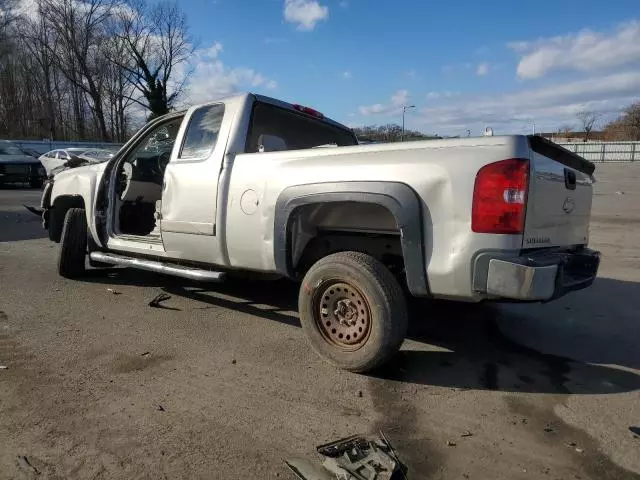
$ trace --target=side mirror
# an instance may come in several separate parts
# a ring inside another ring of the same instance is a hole
[[[65,162],[65,166],[69,167],[70,168],[75,168],[82,165],[87,161],[75,155],[71,155],[71,158]]]

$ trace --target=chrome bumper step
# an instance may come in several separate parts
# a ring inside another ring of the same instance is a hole
[[[185,278],[196,281],[211,282],[222,282],[227,274],[223,272],[214,271],[189,267],[152,260],[128,257],[111,253],[97,252],[91,252],[89,256],[91,260],[103,263],[122,266],[164,274]]]

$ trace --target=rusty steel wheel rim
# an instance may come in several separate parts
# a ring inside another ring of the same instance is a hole
[[[354,286],[344,282],[335,281],[325,286],[316,299],[314,307],[314,315],[319,331],[328,342],[344,350],[357,350],[365,344],[371,331],[371,315],[369,305],[364,295]]]

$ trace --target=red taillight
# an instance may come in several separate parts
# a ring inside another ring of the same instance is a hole
[[[481,168],[476,177],[473,196],[472,217],[472,231],[478,233],[509,234],[521,234],[524,230],[529,172],[529,161],[525,159],[509,159],[490,164]]]
[[[320,112],[314,109],[297,104],[293,104],[293,108],[301,112],[314,117],[319,118],[324,118],[324,115]]]

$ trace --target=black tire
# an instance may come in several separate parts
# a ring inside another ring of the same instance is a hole
[[[75,278],[81,276],[85,271],[85,261],[87,249],[87,225],[86,221],[85,210],[81,208],[72,208],[67,211],[62,231],[61,244],[58,265],[58,271],[61,276],[68,278]]]
[[[392,358],[401,347],[407,332],[408,320],[406,301],[399,283],[388,269],[380,262],[371,256],[357,252],[341,252],[323,257],[312,266],[305,276],[299,292],[299,309],[301,324],[313,348],[334,366],[353,372],[367,372],[383,364]]]

